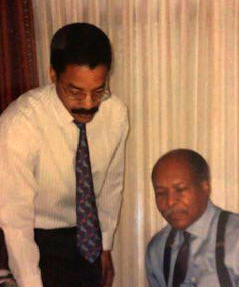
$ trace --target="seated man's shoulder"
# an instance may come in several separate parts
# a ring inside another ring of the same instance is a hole
[[[235,213],[230,213],[228,220],[226,224],[225,235],[225,254],[227,254],[226,261],[230,261],[226,263],[230,266],[233,262],[238,262],[239,250],[239,239],[238,241],[239,235],[239,215]]]
[[[160,249],[164,246],[171,228],[169,225],[167,225],[154,235],[151,239],[148,244],[148,251],[151,250]]]
[[[227,224],[227,235],[234,234],[235,234],[235,233],[239,235],[239,214],[235,213],[230,213]]]
[[[147,247],[146,254],[146,264],[148,267],[146,268],[154,268],[158,269],[161,265],[163,261],[164,251],[165,244],[169,233],[171,229],[168,225],[155,234],[149,242]]]

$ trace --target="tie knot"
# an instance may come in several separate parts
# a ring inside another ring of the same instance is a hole
[[[189,242],[190,238],[190,233],[186,231],[183,232],[184,240],[185,242]]]
[[[79,131],[83,131],[82,132],[86,130],[86,124],[85,123],[81,123],[74,121],[74,124],[81,130]]]

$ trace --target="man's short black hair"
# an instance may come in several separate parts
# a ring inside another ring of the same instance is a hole
[[[58,76],[65,71],[66,66],[70,64],[85,65],[92,69],[101,64],[105,66],[110,70],[111,66],[112,58],[112,54],[111,45],[109,39],[105,33],[100,29],[92,24],[86,23],[75,23],[64,26],[56,32],[52,39],[51,44],[51,53],[50,60],[52,68],[53,68]]]
[[[187,164],[188,162],[191,171],[198,183],[199,182],[206,181],[210,181],[210,171],[209,166],[207,162],[200,154],[193,150],[189,149],[176,149],[168,152],[161,157],[160,158],[155,165],[153,169],[152,176],[153,179],[158,166],[163,161],[169,158],[171,158],[175,157],[176,160],[184,160]]]

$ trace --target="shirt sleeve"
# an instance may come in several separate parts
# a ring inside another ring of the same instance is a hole
[[[117,224],[119,212],[121,205],[124,173],[125,159],[125,144],[129,128],[127,111],[126,108],[123,110],[122,119],[120,123],[119,122],[120,138],[117,147],[114,153],[109,166],[107,172],[103,187],[99,197],[97,205],[99,218],[101,226],[102,235],[103,241],[103,250],[112,250],[114,232]]]
[[[9,259],[9,266],[19,286],[20,287],[27,287],[31,286],[38,287],[42,287],[40,270],[38,266],[39,258],[39,251],[34,239],[34,200],[37,189],[37,185],[34,178],[34,162],[36,151],[37,134],[31,123],[31,117],[24,114],[11,107],[1,116],[0,123],[0,218],[0,225],[4,231]]]

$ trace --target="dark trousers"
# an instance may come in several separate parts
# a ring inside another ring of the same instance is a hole
[[[76,228],[63,228],[59,229],[47,230],[39,229],[35,229],[35,239],[40,251],[40,266],[42,277],[44,287],[100,287],[101,275],[101,262],[100,258],[92,264],[85,260],[79,253],[76,247]]]

